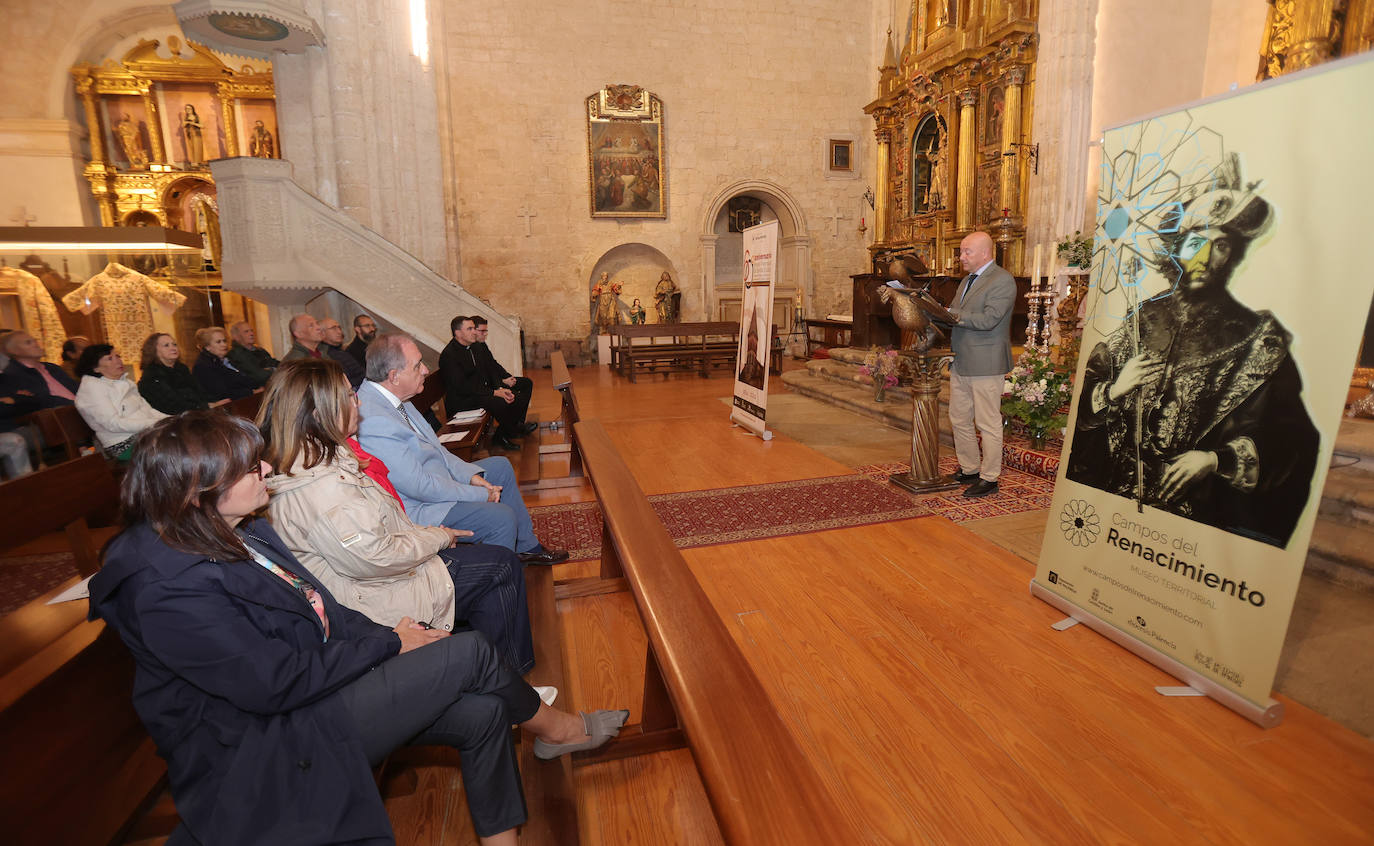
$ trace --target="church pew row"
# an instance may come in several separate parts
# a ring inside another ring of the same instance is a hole
[[[132,707],[133,661],[120,640],[99,621],[86,621],[87,602],[77,601],[48,606],[46,601],[78,582],[75,577],[0,620],[0,756],[9,764],[0,778],[0,815],[7,844],[104,844],[116,841],[165,783],[165,767]],[[6,541],[18,545],[62,529],[82,577],[96,572],[99,557],[87,521],[105,510],[117,496],[117,486],[105,459],[91,454],[0,484],[0,512]]]
[[[849,827],[832,794],[774,706],[599,421],[591,420],[575,424],[578,444],[604,516],[601,579],[582,579],[560,585],[560,597],[630,589],[647,636],[644,702],[638,723],[626,727],[617,740],[594,752],[577,754],[575,764],[582,765],[689,746],[720,828],[727,841],[740,844],[858,843],[866,838]]]

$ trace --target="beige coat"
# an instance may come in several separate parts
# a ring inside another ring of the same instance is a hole
[[[337,454],[334,462],[302,470],[299,460],[291,475],[276,473],[268,479],[271,523],[293,553],[341,604],[361,612],[380,624],[393,627],[405,616],[450,631],[454,621],[454,586],[444,563],[436,553],[449,545],[449,536],[442,528],[417,526],[408,519],[397,500],[361,472],[355,455],[346,447]]]

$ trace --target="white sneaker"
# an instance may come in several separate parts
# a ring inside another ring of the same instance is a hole
[[[552,706],[558,695],[558,689],[553,686],[534,686],[534,689],[543,703],[548,706]]]

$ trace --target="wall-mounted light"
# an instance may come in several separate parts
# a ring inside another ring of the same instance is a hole
[[[1038,174],[1038,167],[1039,145],[1019,142],[1012,142],[1010,146],[1012,148],[1003,153],[1003,157],[1014,157],[1018,154],[1018,150],[1024,152],[1028,160],[1032,167],[1032,174]]]

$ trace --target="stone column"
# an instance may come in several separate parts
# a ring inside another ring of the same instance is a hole
[[[234,97],[232,93],[222,83],[217,89],[217,98],[220,106],[222,123],[225,135],[225,155],[230,158],[240,156],[236,124],[233,108]]]
[[[956,214],[957,230],[964,231],[972,229],[975,224],[975,162],[976,156],[975,133],[975,108],[977,101],[977,90],[970,88],[959,92],[960,111],[959,116],[959,131]]]
[[[877,143],[877,166],[876,183],[878,187],[874,210],[875,216],[875,245],[886,244],[889,240],[889,209],[891,193],[891,168],[890,159],[892,130],[887,124],[889,115],[887,110],[880,110],[876,115],[879,121],[879,125],[875,132]]]
[[[1019,192],[1022,163],[1026,160],[1027,152],[1012,145],[1022,141],[1021,131],[1022,119],[1021,111],[1023,86],[1025,79],[1025,68],[1017,66],[1009,69],[1005,75],[1005,94],[1000,153],[1014,152],[1018,155],[1010,157],[1004,155],[1001,160],[1000,187],[1000,208],[1008,209],[1012,218],[1020,219],[1020,203]]]
[[[82,101],[86,117],[92,161],[91,165],[102,165],[106,163],[105,158],[103,132],[98,110],[94,95],[94,81],[87,75],[81,75],[77,81],[77,89]]]
[[[699,319],[705,321],[713,320],[716,305],[715,296],[715,280],[716,249],[719,236],[712,234],[700,236],[702,263],[701,303],[702,313]]]
[[[153,91],[153,86],[151,82],[138,80],[138,88],[145,107],[145,117],[150,140],[152,162],[159,164],[165,164],[167,160],[158,108]]]

